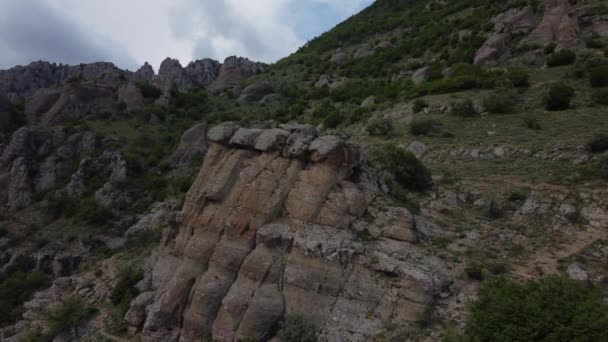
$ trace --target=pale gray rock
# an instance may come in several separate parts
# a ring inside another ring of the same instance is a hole
[[[236,131],[240,128],[238,124],[231,122],[227,122],[213,127],[207,132],[207,137],[210,141],[223,144],[228,143]]]
[[[169,159],[172,168],[176,168],[188,165],[193,161],[203,157],[207,150],[207,134],[206,136],[207,127],[206,123],[200,123],[186,131],[182,136],[178,146]]]
[[[428,149],[428,147],[423,143],[418,141],[414,141],[408,145],[407,150],[413,153],[416,157],[420,159],[421,158],[427,153]]]
[[[263,133],[263,129],[255,129],[239,128],[230,140],[229,144],[239,146],[239,147],[254,148],[257,140],[259,136]]]
[[[266,130],[257,138],[255,145],[255,149],[263,152],[275,150],[281,150],[284,146],[289,138],[290,132],[279,128],[274,129]]]
[[[336,64],[345,64],[347,61],[348,63],[349,58],[348,54],[345,52],[339,52],[335,54],[330,58],[330,62]]]
[[[424,68],[417,69],[412,76],[412,80],[416,85],[420,84],[424,82],[428,79],[430,71],[430,67],[422,67]]]

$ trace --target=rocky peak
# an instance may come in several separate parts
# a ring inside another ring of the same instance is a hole
[[[156,75],[155,74],[153,67],[147,62],[145,62],[143,66],[140,67],[137,71],[133,73],[132,78],[133,81],[153,81]]]
[[[303,314],[319,328],[321,341],[369,340],[394,323],[414,322],[432,300],[434,294],[443,286],[445,265],[438,259],[429,255],[419,246],[413,216],[404,208],[386,208],[374,201],[378,193],[377,176],[367,164],[359,147],[337,136],[319,136],[314,127],[302,125],[284,125],[270,130],[243,128],[234,123],[225,123],[208,130],[209,149],[199,173],[187,196],[177,225],[155,255],[156,260],[140,285],[143,293],[134,300],[126,317],[131,333],[142,335],[144,341],[199,341],[210,337],[215,341],[238,341],[248,337],[263,341],[274,336],[278,323],[288,314]],[[358,240],[359,234],[371,234],[373,242]]]
[[[198,85],[207,86],[217,79],[220,73],[221,65],[218,61],[212,59],[208,59],[197,60],[189,63],[185,69],[186,73],[194,83]]]
[[[222,66],[218,77],[214,82],[210,84],[209,89],[213,91],[220,91],[232,88],[238,87],[243,80],[264,70],[264,64],[251,61],[249,59],[241,57],[232,56],[227,58]]]
[[[178,60],[167,57],[161,64],[156,82],[166,95],[174,88],[178,89],[181,91],[192,88],[193,84]]]

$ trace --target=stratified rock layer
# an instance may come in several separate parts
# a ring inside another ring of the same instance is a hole
[[[416,244],[418,239],[413,216],[403,208],[382,208],[374,204],[378,193],[374,172],[367,166],[358,147],[336,136],[318,136],[310,126],[287,125],[269,131],[239,128],[229,123],[211,129],[207,136],[211,141],[205,160],[195,181],[188,194],[175,232],[167,234],[162,248],[154,254],[157,259],[145,292],[154,292],[134,302],[127,316],[131,332],[140,331],[144,341],[199,341],[208,337],[218,341],[238,341],[247,337],[265,341],[276,333],[277,324],[288,314],[297,313],[305,316],[320,329],[319,339],[326,341],[364,341],[387,331],[387,325],[413,323],[425,309],[444,282],[442,262],[425,254]]]

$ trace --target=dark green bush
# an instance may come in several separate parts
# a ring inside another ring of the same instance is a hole
[[[605,89],[598,89],[593,92],[592,97],[594,103],[602,105],[608,105],[608,88],[603,88]]]
[[[521,88],[527,87],[530,85],[529,80],[529,73],[522,68],[518,67],[512,67],[514,68],[509,68],[505,74],[506,78],[511,82],[514,87]]]
[[[405,189],[416,191],[423,191],[432,187],[432,182],[431,173],[415,155],[408,151],[393,144],[387,144],[372,150],[372,161],[382,169],[386,170],[394,176],[396,182]]]
[[[77,296],[73,296],[58,306],[50,310],[46,314],[46,321],[51,332],[55,336],[64,332],[72,332],[79,337],[78,328],[95,314],[95,309],[89,308],[87,306],[81,298]]]
[[[441,125],[440,121],[430,118],[418,118],[410,121],[410,133],[417,136],[422,135],[430,135],[438,132]]]
[[[587,148],[589,152],[594,153],[601,153],[607,151],[608,151],[608,134],[602,133],[601,134],[597,134],[591,138],[589,142],[587,144]]]
[[[527,129],[536,130],[541,130],[542,128],[537,118],[528,116],[523,118],[523,126],[529,128]]]
[[[547,67],[554,67],[572,64],[576,61],[576,54],[572,51],[568,49],[563,49],[559,51],[551,54],[547,59]]]
[[[93,225],[103,225],[113,217],[112,211],[97,203],[94,197],[88,197],[80,201],[78,207],[78,211],[76,217],[83,222]]]
[[[421,99],[416,99],[413,103],[413,111],[414,113],[418,113],[420,112],[429,106],[429,104],[423,100]]]
[[[551,85],[548,92],[545,97],[545,108],[550,111],[555,111],[568,109],[570,105],[571,101],[575,94],[575,90],[570,86],[562,82],[558,82]]]
[[[486,110],[490,113],[497,114],[507,114],[515,112],[516,106],[517,93],[514,89],[500,88],[492,92],[483,99],[483,105]]]
[[[28,300],[34,292],[42,287],[48,281],[48,276],[44,273],[37,271],[27,274],[23,271],[19,270],[9,276],[0,283],[0,325],[3,326],[12,323],[21,316],[20,307],[24,301]]]
[[[367,123],[366,130],[370,136],[379,136],[388,135],[392,132],[393,126],[391,120],[382,118],[376,118],[371,120]]]
[[[317,331],[316,327],[302,316],[301,315],[289,314],[286,318],[282,329],[279,334],[281,341],[286,342],[317,342]]]
[[[470,99],[466,99],[466,100],[459,102],[453,103],[452,105],[452,109],[451,114],[456,116],[463,117],[474,117],[479,115],[472,100]]]
[[[45,212],[53,219],[57,219],[63,216],[70,217],[74,216],[78,209],[78,200],[70,196],[65,192],[61,192],[52,195],[48,197],[45,208]]]
[[[342,114],[338,111],[331,112],[325,119],[323,123],[324,123],[325,127],[330,128],[335,128],[339,126],[344,120],[344,118]]]
[[[608,309],[599,290],[570,279],[558,277],[550,277],[521,284],[502,276],[485,282],[480,289],[478,299],[469,308],[470,313],[466,328],[466,340],[477,341],[582,341],[608,341]]]
[[[608,86],[608,65],[603,65],[601,66],[595,67],[590,70],[589,74],[589,78],[591,86],[595,88]]]
[[[155,99],[159,98],[162,94],[161,90],[147,81],[140,81],[135,83],[141,92],[143,97],[149,99]]]

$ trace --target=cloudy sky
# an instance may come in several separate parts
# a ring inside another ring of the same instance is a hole
[[[123,68],[134,69],[147,61],[156,68],[167,55],[179,59],[183,65],[194,59],[208,57],[221,60],[230,55],[244,56],[254,60],[272,62],[293,52],[304,43],[369,5],[374,0],[24,0],[2,0],[2,10],[0,14],[0,70],[19,64],[26,64],[34,60],[46,60],[71,64],[96,61],[111,61]]]

